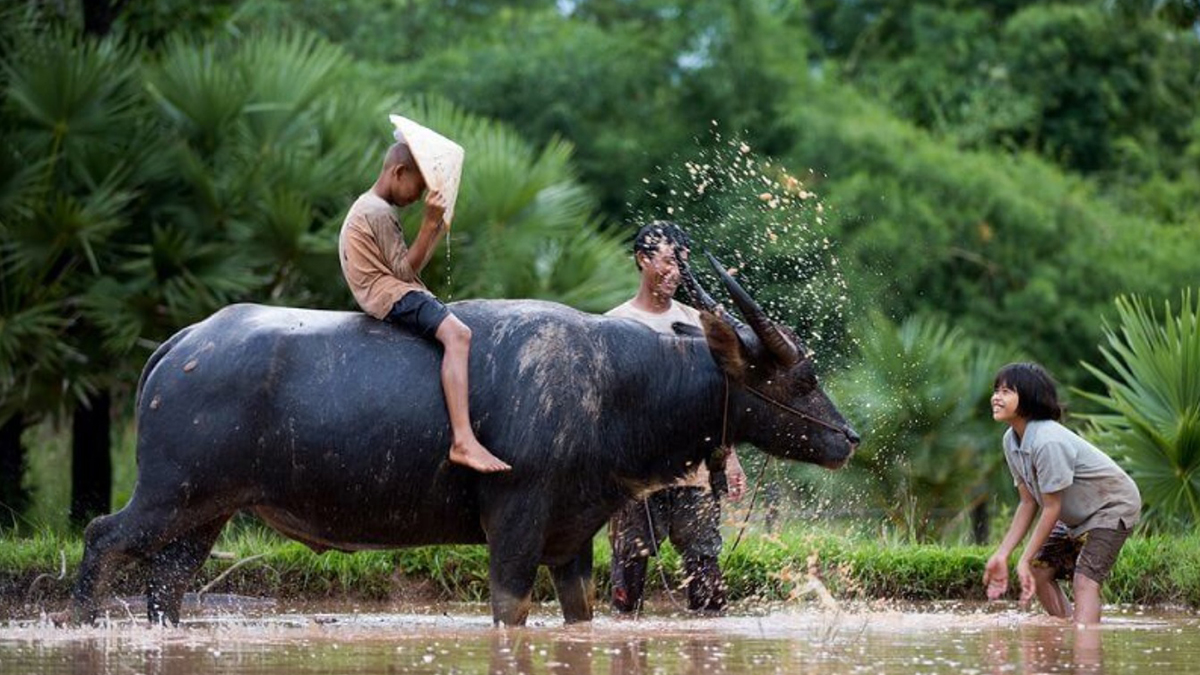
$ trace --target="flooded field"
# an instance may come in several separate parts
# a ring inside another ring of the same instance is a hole
[[[812,606],[703,618],[670,614],[668,605],[632,621],[603,613],[592,624],[564,627],[554,605],[538,608],[526,629],[494,629],[485,606],[449,605],[428,608],[420,613],[398,613],[388,607],[308,606],[191,611],[180,628],[152,628],[122,612],[95,627],[56,629],[39,620],[15,620],[0,624],[0,675],[67,673],[74,675],[112,674],[179,675],[199,673],[517,673],[534,674],[819,673],[1200,673],[1200,618],[1196,614],[1111,609],[1100,629],[1081,629],[1016,609],[947,604],[900,608],[874,605],[833,611]]]

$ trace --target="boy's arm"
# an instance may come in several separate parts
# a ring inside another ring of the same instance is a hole
[[[1032,598],[1035,591],[1035,586],[1031,570],[1033,560],[1047,540],[1058,521],[1061,510],[1061,492],[1055,492],[1042,494],[1042,509],[1036,525],[1023,554],[1018,562],[1017,569],[1022,588],[1021,601],[1026,603]]]
[[[405,256],[406,261],[416,274],[420,274],[430,259],[439,237],[448,229],[443,221],[445,210],[445,199],[440,193],[432,190],[427,193],[423,220],[420,230],[412,245],[408,250]]]
[[[1018,481],[1017,485],[1020,501],[1008,530],[997,550],[986,564],[983,580],[990,599],[1001,597],[1007,588],[1008,576],[1008,560],[1012,552],[1025,536],[1037,512],[1038,504],[1023,482]]]

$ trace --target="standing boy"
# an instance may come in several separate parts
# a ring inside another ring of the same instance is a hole
[[[704,465],[698,465],[692,472],[672,485],[627,503],[610,519],[609,536],[613,551],[612,574],[614,608],[621,612],[633,612],[641,607],[648,559],[667,536],[680,553],[688,580],[687,589],[689,609],[719,612],[726,606],[725,590],[718,559],[722,544],[719,528],[720,510],[718,499],[709,487],[709,473]],[[636,320],[661,333],[674,334],[672,324],[678,322],[701,328],[699,311],[672,299],[681,281],[680,259],[686,262],[689,244],[686,234],[673,223],[657,221],[641,228],[634,242],[635,261],[641,274],[641,283],[636,297],[609,311],[607,315]],[[745,476],[732,449],[727,458],[730,498],[738,500],[745,486]]]
[[[359,306],[371,316],[409,329],[424,338],[437,340],[443,347],[441,379],[453,436],[449,461],[486,473],[511,469],[478,441],[471,427],[468,403],[468,364],[471,330],[428,290],[418,276],[430,258],[439,237],[449,229],[462,165],[462,148],[440,135],[403,117],[393,116],[397,142],[388,149],[380,174],[372,187],[355,201],[345,219],[339,236],[339,258],[345,278]],[[423,222],[411,249],[407,245],[393,208],[411,205],[427,192]]]
[[[1137,486],[1112,459],[1058,422],[1062,414],[1052,377],[1040,366],[1029,362],[1005,365],[996,376],[991,404],[994,418],[1011,426],[1003,436],[1004,454],[1021,498],[1012,523],[996,553],[987,562],[983,578],[989,599],[1001,598],[1008,587],[1008,559],[1037,519],[1031,537],[1016,567],[1021,587],[1021,602],[1028,603],[1035,593],[1048,614],[1064,618],[1072,615],[1077,624],[1099,624],[1101,613],[1101,586],[1113,567],[1120,550],[1140,516],[1141,500]],[[1058,579],[1073,581],[1074,610],[1058,584]]]

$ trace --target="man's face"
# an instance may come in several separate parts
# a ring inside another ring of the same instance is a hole
[[[643,279],[648,281],[653,292],[660,297],[669,298],[673,296],[681,280],[681,273],[677,259],[675,246],[669,243],[660,243],[652,255],[641,254],[642,270]],[[679,257],[686,262],[688,254],[687,248],[680,248]]]

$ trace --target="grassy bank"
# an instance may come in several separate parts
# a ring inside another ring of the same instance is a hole
[[[333,552],[318,555],[257,525],[228,528],[216,547],[222,557],[210,559],[193,584],[192,590],[300,599],[334,597],[370,600],[484,600],[487,596],[487,555],[484,547],[441,547],[348,554]],[[802,597],[811,572],[838,598],[932,600],[983,599],[980,575],[990,550],[982,547],[913,545],[819,533],[796,533],[777,536],[750,533],[733,552],[727,542],[723,564],[732,599],[778,601]],[[1107,602],[1200,607],[1200,534],[1183,537],[1133,537],[1126,545],[1105,591]],[[11,608],[60,605],[66,599],[83,550],[79,538],[44,533],[30,537],[4,541],[0,546],[0,605]],[[603,537],[596,537],[596,581],[602,597],[609,586],[609,549]],[[680,558],[667,547],[660,563],[669,585],[680,584]],[[548,574],[542,570],[534,593],[540,600],[554,597]],[[139,594],[139,581],[131,576],[116,585],[119,593]],[[662,589],[662,578],[657,566],[651,567],[650,588]]]

